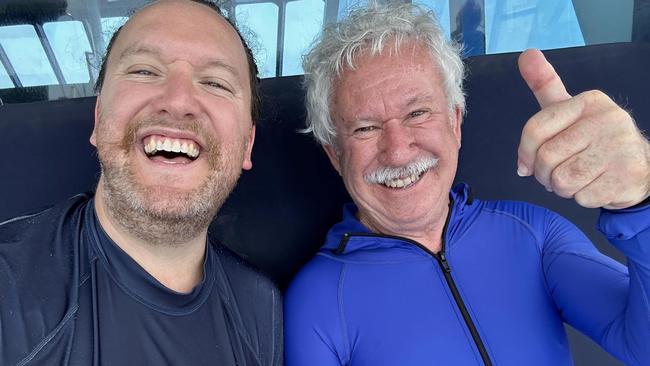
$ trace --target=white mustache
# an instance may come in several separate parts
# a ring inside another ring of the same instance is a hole
[[[389,181],[415,175],[419,175],[431,168],[435,168],[437,166],[439,159],[434,155],[428,155],[430,156],[420,157],[405,165],[400,167],[380,167],[368,174],[364,176],[365,181],[371,184],[385,184]]]

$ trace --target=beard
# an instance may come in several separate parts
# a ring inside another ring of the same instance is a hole
[[[140,121],[132,121],[127,125],[126,132],[121,140],[113,137],[108,129],[109,121],[100,117],[97,136],[98,151],[104,187],[102,197],[110,216],[118,225],[137,238],[155,245],[178,245],[189,241],[204,232],[230,193],[234,188],[240,175],[246,143],[236,144],[237,148],[227,149],[204,130],[198,121],[178,123],[152,118]],[[165,184],[165,182],[178,179],[178,176],[162,177],[156,185],[146,185],[138,180],[133,156],[139,148],[136,136],[138,130],[150,126],[169,127],[181,131],[189,131],[202,138],[205,143],[201,150],[201,156],[207,159],[209,170],[203,181],[193,189],[180,189]]]

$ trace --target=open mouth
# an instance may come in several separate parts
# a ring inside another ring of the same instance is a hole
[[[144,151],[147,157],[152,160],[174,163],[189,163],[197,159],[201,152],[201,148],[199,144],[192,140],[187,139],[173,138],[157,135],[151,135],[143,138],[143,143]]]
[[[395,188],[402,189],[407,188],[419,181],[421,177],[424,172],[419,173],[411,175],[403,178],[394,179],[383,182],[383,185],[389,188]]]

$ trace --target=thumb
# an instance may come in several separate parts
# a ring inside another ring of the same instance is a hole
[[[534,94],[539,104],[542,109],[551,104],[569,99],[571,96],[567,91],[562,81],[552,66],[546,59],[540,50],[530,49],[525,51],[519,56],[518,63],[519,70],[522,77],[526,82],[528,86]]]

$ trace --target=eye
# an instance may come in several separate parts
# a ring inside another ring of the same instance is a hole
[[[202,84],[210,88],[218,90],[222,90],[227,92],[232,93],[232,90],[224,83],[216,81],[210,80],[211,81],[206,81],[202,82]]]
[[[367,139],[372,137],[376,135],[380,129],[380,127],[376,125],[369,125],[367,126],[363,126],[355,128],[352,132],[352,136],[356,138],[363,139]]]
[[[428,112],[425,110],[417,110],[410,112],[408,116],[410,117],[408,118],[417,118],[425,115]]]
[[[377,127],[375,126],[365,126],[355,129],[354,132],[356,134],[361,133],[365,133],[373,131],[377,129]]]
[[[127,72],[129,75],[146,76],[156,76],[157,74],[150,70],[146,69],[135,69]]]

